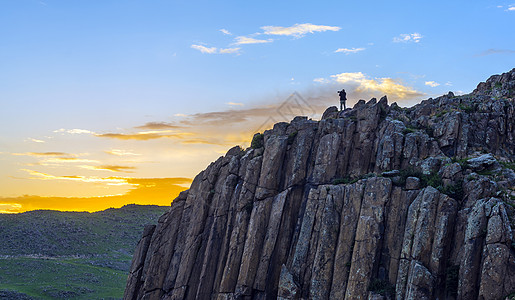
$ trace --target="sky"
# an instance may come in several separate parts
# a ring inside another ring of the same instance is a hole
[[[9,213],[38,209],[93,211],[131,203],[169,205],[177,194],[188,187],[195,175],[233,146],[248,147],[253,134],[269,128],[275,122],[291,120],[296,114],[318,119],[327,107],[338,104],[337,90],[346,88],[349,106],[362,99],[387,95],[390,101],[405,107],[451,91],[457,94],[468,93],[491,75],[506,72],[515,67],[515,1],[230,1],[109,1],[0,0],[0,185],[0,212]]]

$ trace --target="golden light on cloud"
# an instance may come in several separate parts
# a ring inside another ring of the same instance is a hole
[[[105,153],[117,156],[140,156],[141,154],[136,153],[131,150],[114,149],[110,150],[104,151]]]
[[[155,130],[168,129],[173,129],[182,128],[182,126],[166,122],[147,122],[146,124],[139,126],[138,126],[134,128],[143,129]]]
[[[88,211],[90,212],[102,210],[112,207],[120,207],[127,204],[158,205],[169,206],[172,200],[181,192],[187,189],[192,181],[190,178],[123,178],[132,188],[127,193],[120,195],[114,195],[99,197],[45,197],[26,195],[18,197],[0,197],[0,213],[19,213],[31,210],[40,209],[48,209],[64,211]]]
[[[136,168],[136,167],[127,166],[113,165],[89,166],[91,165],[82,165],[81,168],[92,170],[102,170],[107,171],[116,172],[133,173]]]
[[[342,73],[330,76],[337,82],[341,84],[356,85],[355,89],[358,92],[374,91],[383,93],[394,98],[402,99],[411,98],[424,95],[423,94],[408,86],[404,85],[399,81],[391,78],[384,78],[370,79],[361,72],[357,72],[353,73]]]
[[[114,177],[109,177],[87,176],[72,175],[58,176],[49,174],[33,170],[27,169],[21,169],[27,172],[31,175],[36,177],[31,177],[31,179],[52,180],[67,180],[84,182],[91,183],[104,183],[108,185],[127,185],[129,184],[126,178]]]
[[[12,155],[21,156],[70,156],[70,154],[62,152],[27,152],[25,153],[12,153]]]
[[[13,213],[18,213],[22,209],[22,205],[18,203],[0,203],[0,213],[8,214]]]
[[[191,133],[183,132],[178,132],[171,134],[165,134],[171,131],[148,131],[146,132],[139,132],[130,134],[116,133],[96,134],[94,135],[98,137],[109,138],[124,140],[144,140],[142,141],[164,138],[181,138],[187,135],[191,135]]]

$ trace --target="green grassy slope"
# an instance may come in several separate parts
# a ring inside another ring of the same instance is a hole
[[[143,225],[154,223],[170,207],[130,205],[117,209],[110,209],[96,213],[45,211],[35,211],[12,215],[0,214],[0,299],[118,299],[122,297],[133,252],[142,232]]]

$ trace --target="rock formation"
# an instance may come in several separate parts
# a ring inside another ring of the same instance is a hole
[[[512,233],[515,201],[515,69],[505,74],[493,76],[469,95],[457,96],[451,94],[426,100],[410,108],[401,108],[396,104],[388,105],[386,96],[378,100],[360,101],[352,108],[340,112],[334,107],[327,110],[319,122],[298,116],[289,123],[278,123],[270,130],[254,136],[253,147],[245,150],[234,147],[196,176],[190,188],[173,201],[170,211],[163,215],[156,226],[146,227],[133,259],[124,299],[477,299],[502,299],[515,291],[515,246]]]

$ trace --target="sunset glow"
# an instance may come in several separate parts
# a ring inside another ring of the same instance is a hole
[[[359,100],[387,95],[390,103],[397,102],[402,106],[410,106],[422,100],[452,91],[458,94],[471,92],[477,83],[491,75],[507,71],[515,65],[515,41],[511,38],[515,15],[509,3],[442,1],[404,5],[380,2],[371,3],[317,2],[254,2],[250,3],[195,1],[120,2],[30,1],[3,2],[0,18],[2,43],[0,54],[0,213],[13,213],[36,209],[94,211],[130,203],[168,205],[179,192],[188,188],[194,176],[233,146],[248,147],[253,134],[268,129],[276,122],[289,121],[299,114],[317,120],[328,106],[338,105],[337,90],[346,88],[349,107]],[[452,28],[444,24],[446,17],[454,20]]]

